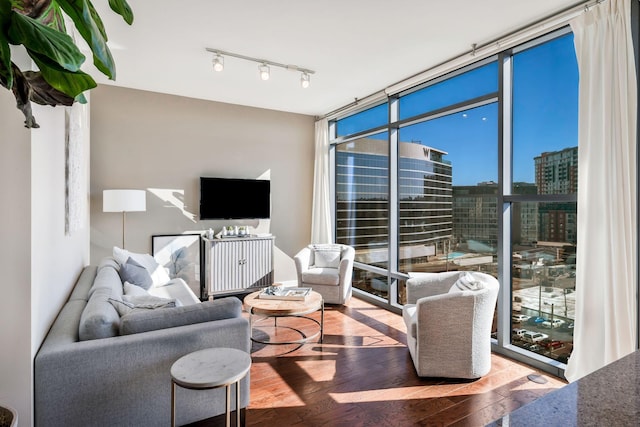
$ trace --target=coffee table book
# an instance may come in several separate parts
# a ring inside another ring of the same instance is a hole
[[[298,287],[294,288],[287,288],[280,286],[271,286],[264,289],[259,295],[260,300],[261,299],[288,300],[293,301],[304,301],[307,295],[311,292],[311,288]]]

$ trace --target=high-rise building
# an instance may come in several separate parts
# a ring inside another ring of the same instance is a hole
[[[534,158],[536,178],[536,184],[538,188],[538,194],[576,194],[578,189],[578,147],[570,147],[559,151],[551,152],[545,152]],[[577,243],[577,216],[575,203],[539,203],[539,241]]]
[[[570,147],[559,151],[551,152],[544,152],[534,158],[535,170],[535,180],[538,190],[538,194],[568,194],[577,193],[578,181],[578,147]]]
[[[479,183],[474,186],[453,186],[453,242],[455,247],[475,252],[493,252],[497,249],[498,233],[497,183],[491,181]],[[523,202],[525,203],[514,203],[512,207],[513,234],[512,241],[517,244],[530,243],[538,240],[538,211],[536,203]],[[514,192],[518,194],[536,194],[536,186],[531,183],[514,183]]]
[[[380,263],[385,263],[389,239],[389,163],[388,144],[386,139],[365,138],[339,145],[336,151],[336,241],[353,246],[357,252],[364,253],[369,257],[379,257]],[[433,255],[449,241],[452,233],[452,165],[443,159],[445,152],[413,142],[399,142],[398,168],[399,226],[398,235],[401,260],[404,254],[411,258],[417,253]],[[376,259],[365,260],[375,263]]]

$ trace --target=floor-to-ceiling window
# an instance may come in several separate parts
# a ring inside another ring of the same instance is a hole
[[[575,281],[578,163],[578,72],[572,33],[542,43],[534,42],[514,50],[512,56],[512,171],[511,194],[504,198],[511,208],[512,298],[512,341],[514,345],[565,363],[572,349],[575,302]]]
[[[397,310],[405,301],[404,286],[408,272],[466,270],[483,271],[500,278],[509,313],[497,314],[494,329],[495,345],[524,354],[534,354],[564,362],[571,350],[575,280],[577,165],[577,68],[571,33],[565,28],[392,96],[386,102],[334,121],[332,140],[335,161],[336,241],[356,247],[355,289]]]

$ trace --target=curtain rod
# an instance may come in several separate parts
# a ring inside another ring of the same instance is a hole
[[[545,32],[549,32],[566,25],[569,20],[605,1],[606,0],[583,0],[575,4],[567,7],[558,12],[540,19],[483,44],[472,44],[470,51],[444,61],[426,70],[417,73],[390,85],[383,89],[359,99],[357,98],[350,103],[320,116],[316,116],[316,121],[323,119],[333,119],[339,114],[367,106],[383,99],[389,96],[410,88],[447,73],[461,67],[482,59],[526,41],[525,39],[532,39]]]

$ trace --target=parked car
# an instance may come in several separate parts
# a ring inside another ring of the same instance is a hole
[[[546,328],[557,328],[564,324],[565,322],[564,320],[558,319],[555,319],[551,320],[547,320],[543,321],[541,325]]]
[[[573,332],[574,326],[574,322],[568,322],[560,326],[560,330],[562,331]]]
[[[547,319],[544,318],[539,316],[533,316],[535,317],[530,317],[527,321],[528,324],[534,325],[538,325],[547,320]]]
[[[563,341],[557,340],[544,339],[538,343],[541,346],[549,350],[555,350],[553,349],[563,348],[564,346],[565,345]]]
[[[526,315],[520,314],[516,314],[512,315],[512,322],[515,323],[519,323],[527,321],[527,320],[531,317]]]
[[[525,332],[530,332],[525,329],[515,328],[516,329],[512,329],[512,337],[516,338],[521,339]]]
[[[536,352],[542,350],[542,347],[540,345],[536,344],[531,344],[528,348],[528,350]]]
[[[533,343],[537,343],[545,339],[548,339],[549,337],[548,335],[543,333],[530,331],[526,331],[522,336],[522,340],[526,342]]]

